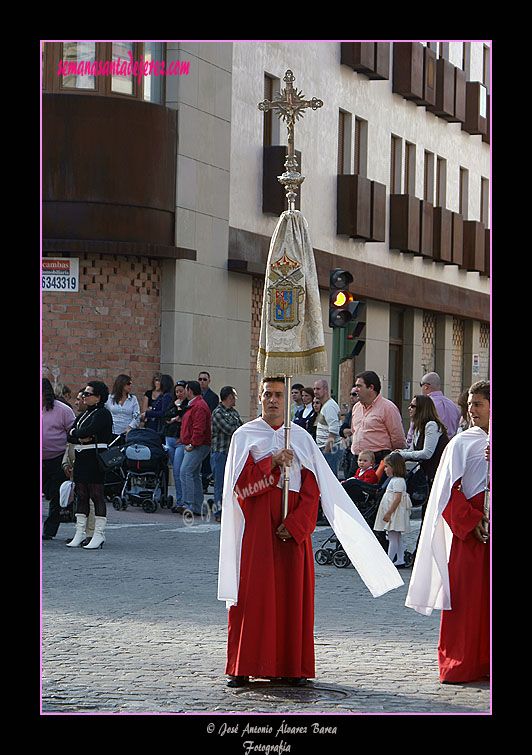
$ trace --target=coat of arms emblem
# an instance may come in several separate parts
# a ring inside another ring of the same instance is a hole
[[[270,284],[267,290],[269,302],[269,314],[268,321],[271,326],[280,330],[287,330],[298,325],[300,321],[300,302],[304,297],[305,289],[297,283],[304,277],[299,263],[292,259],[283,251],[282,256],[270,264]]]

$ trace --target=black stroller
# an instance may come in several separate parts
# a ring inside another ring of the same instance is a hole
[[[139,506],[146,512],[153,513],[158,506],[171,508],[173,504],[173,497],[168,494],[168,482],[169,478],[168,463],[168,455],[158,432],[148,428],[132,430],[128,433],[123,450],[125,458],[126,475],[124,484],[120,495],[115,496],[112,501],[115,509],[126,509],[128,505]]]
[[[124,465],[109,469],[105,472],[104,485],[104,496],[108,502],[113,502],[116,496],[120,496],[126,479]],[[119,445],[122,436],[118,435],[112,442],[108,444],[108,449],[116,446],[122,451],[124,450]]]
[[[372,529],[374,524],[380,501],[389,478],[384,477],[384,481],[378,484],[371,484],[351,477],[341,483],[351,499],[357,507],[367,523]],[[334,533],[315,551],[315,562],[321,565],[333,563],[337,568],[344,568],[350,565],[350,560]],[[375,532],[377,538],[385,550],[387,550],[387,543],[385,537],[385,533]]]

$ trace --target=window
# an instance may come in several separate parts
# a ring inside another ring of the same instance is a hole
[[[466,78],[469,78],[470,63],[471,53],[471,43],[467,42],[463,42],[462,49],[462,69],[466,74]]]
[[[490,76],[490,47],[484,44],[483,51],[483,69],[482,82],[489,92]]]
[[[390,309],[389,332],[388,394],[388,398],[395,403],[398,407],[402,407],[402,384],[403,340],[403,311],[392,306]]]
[[[437,156],[436,175],[436,206],[442,207],[446,207],[446,196],[447,174],[447,161],[443,158]]]
[[[264,112],[263,121],[263,146],[272,146],[272,119],[273,111],[269,110]],[[273,87],[274,79],[265,73],[264,80],[264,98],[272,101],[274,96]]]
[[[43,42],[43,91],[52,93],[89,94],[137,99],[163,105],[165,95],[165,77],[162,73],[160,63],[166,63],[166,45],[161,42],[91,42]],[[138,65],[138,70],[132,70],[132,63]]]
[[[63,44],[63,60],[68,65],[73,64],[73,67],[84,69],[85,62],[90,64],[96,62],[96,44],[89,42],[67,42]],[[66,89],[72,88],[76,89],[95,90],[95,75],[85,74],[78,75],[73,73],[62,76],[62,87]]]
[[[350,147],[350,140],[352,115],[342,110],[339,110],[338,133],[338,154],[337,171],[338,175],[346,174],[350,174],[350,164],[351,160]]]
[[[425,150],[424,159],[424,199],[432,204],[434,203],[434,154]]]
[[[489,180],[485,178],[481,178],[481,220],[485,227],[490,228],[489,196]]]
[[[460,167],[459,190],[459,212],[466,220],[468,216],[468,201],[469,179],[469,172],[467,169]]]
[[[280,135],[280,119],[274,116],[274,110],[269,110],[264,112],[263,117],[263,146],[267,147],[275,145],[279,145]],[[264,78],[264,98],[272,101],[280,90],[280,80],[272,75],[265,73]]]
[[[392,135],[391,140],[390,178],[390,194],[401,194],[401,174],[402,152],[402,140],[399,136]]]
[[[415,145],[407,142],[405,146],[405,168],[404,189],[404,193],[409,195],[414,196],[415,192],[415,161],[416,157],[415,152]]]
[[[355,116],[354,156],[354,173],[362,176],[367,177],[367,121],[366,121]]]

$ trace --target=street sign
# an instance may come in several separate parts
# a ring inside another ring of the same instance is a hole
[[[79,259],[75,258],[42,258],[42,275],[41,290],[51,292],[79,292]]]

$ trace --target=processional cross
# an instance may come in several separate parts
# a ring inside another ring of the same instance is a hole
[[[297,171],[298,165],[294,147],[294,126],[296,121],[303,116],[307,107],[316,110],[323,106],[323,102],[315,97],[307,101],[301,92],[292,86],[295,78],[291,70],[287,70],[283,80],[287,86],[279,92],[277,99],[271,100],[266,99],[257,105],[260,111],[267,112],[271,110],[276,111],[279,118],[286,122],[288,131],[288,151],[284,165],[285,171],[282,175],[277,177],[280,183],[284,185],[289,212],[294,212],[298,189],[305,178]],[[300,269],[300,264],[295,262],[285,253],[281,259],[270,265],[271,273],[266,272],[265,286],[273,280],[270,295],[275,295],[276,317],[278,309],[282,323],[269,321],[269,325],[280,330],[290,329],[300,321],[293,316],[299,301],[299,291],[305,291],[301,286],[294,285],[294,281],[287,282]],[[290,422],[291,374],[280,371],[276,374],[285,374],[284,420],[285,448],[290,448]],[[283,468],[284,477],[283,486],[283,519],[287,516],[288,506],[290,467],[285,464]],[[268,315],[263,304],[263,322],[268,322]],[[297,270],[290,269],[293,262]]]
[[[287,123],[288,141],[288,151],[284,166],[286,172],[277,178],[285,187],[285,192],[288,203],[288,209],[291,211],[295,209],[295,204],[298,188],[305,178],[297,170],[298,165],[294,147],[294,129],[295,121],[304,116],[306,107],[315,110],[323,106],[323,101],[315,97],[310,100],[305,100],[302,92],[292,87],[295,78],[291,70],[287,70],[283,79],[286,84],[285,88],[280,91],[277,99],[271,100],[266,99],[258,105],[259,110],[266,112],[270,110],[277,111],[278,117]]]

